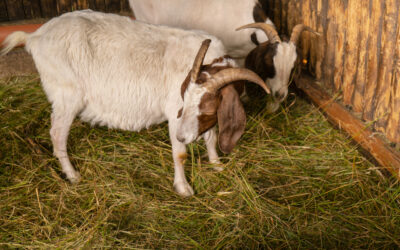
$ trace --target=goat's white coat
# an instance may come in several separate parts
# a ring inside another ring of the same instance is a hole
[[[205,58],[205,64],[226,54],[225,48],[220,40],[203,32],[187,31],[169,27],[152,25],[130,20],[131,18],[85,10],[68,13],[52,19],[32,34],[17,32],[10,35],[6,40],[2,54],[6,53],[21,42],[26,42],[26,50],[32,55],[40,75],[43,87],[52,106],[52,127],[50,131],[55,154],[60,160],[63,170],[71,182],[77,182],[80,178],[79,174],[72,166],[68,158],[66,144],[70,126],[76,115],[80,115],[81,119],[96,124],[132,131],[136,131],[168,120],[175,168],[174,186],[181,196],[189,196],[194,193],[185,178],[181,156],[186,152],[185,145],[177,140],[177,136],[185,137],[185,143],[191,143],[197,136],[197,115],[195,107],[200,101],[201,88],[195,91],[187,91],[188,96],[185,100],[185,107],[180,94],[181,85],[192,66],[195,56],[203,40],[211,38],[212,42]],[[215,149],[217,141],[214,128],[204,134],[211,162],[218,162],[218,156]],[[177,119],[178,110],[184,106],[184,117]]]
[[[128,0],[137,20],[148,22],[150,23],[166,25],[188,29],[196,29],[203,30],[219,38],[224,44],[229,55],[235,58],[237,62],[240,66],[244,66],[245,57],[257,46],[251,40],[251,36],[255,31],[259,44],[268,41],[268,38],[263,31],[256,29],[245,29],[238,31],[234,31],[238,28],[249,23],[254,23],[253,10],[259,0],[155,0]],[[285,99],[288,93],[288,87],[290,74],[297,56],[296,47],[293,43],[288,43],[284,42],[278,45],[277,53],[274,59],[275,70],[277,74],[271,79],[264,79],[272,91],[273,101],[269,102],[267,108],[269,112],[274,112],[279,108],[279,104]],[[266,19],[266,23],[273,25],[270,19]],[[275,94],[279,94],[279,98],[274,98]]]

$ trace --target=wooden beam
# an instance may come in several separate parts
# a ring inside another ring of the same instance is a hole
[[[301,76],[296,82],[297,87],[304,91],[314,104],[325,112],[329,120],[340,128],[346,131],[360,146],[371,154],[375,158],[378,163],[400,180],[400,154],[394,151],[388,146],[359,120],[352,115],[344,108],[333,100],[311,77]]]

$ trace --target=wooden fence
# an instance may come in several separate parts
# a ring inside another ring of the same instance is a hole
[[[74,10],[89,8],[95,10],[118,13],[119,12],[129,12],[130,10],[128,0],[52,0],[0,0],[0,22],[9,21],[38,18],[48,18],[60,15],[60,14]]]
[[[379,132],[383,132],[391,142],[400,143],[400,5],[400,0],[265,0],[264,4],[268,9],[269,15],[277,26],[281,33],[289,34],[293,26],[298,23],[304,23],[324,35],[319,38],[304,31],[302,38],[302,53],[308,60],[309,71],[320,81],[324,88],[331,90],[332,95],[339,94],[343,104]]]

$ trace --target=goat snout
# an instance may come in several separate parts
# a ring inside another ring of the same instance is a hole
[[[185,144],[185,138],[183,136],[179,135],[176,136],[178,137],[176,137],[178,141]]]
[[[274,97],[277,101],[281,102],[286,98],[288,91],[286,89],[282,90],[282,89],[274,93]]]

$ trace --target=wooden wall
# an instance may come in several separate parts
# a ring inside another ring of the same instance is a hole
[[[289,34],[293,26],[298,23],[304,23],[322,34],[319,38],[304,32],[301,39],[302,53],[308,60],[308,70],[327,88],[331,90],[332,95],[339,94],[341,103],[357,114],[377,131],[384,133],[390,141],[400,143],[400,5],[400,0],[267,0],[268,14],[277,26],[281,33]]]
[[[128,0],[56,0],[0,0],[0,22],[28,19],[39,18],[48,18],[60,15],[60,14],[74,10],[91,8],[90,9],[101,11],[117,13],[120,12],[130,12]]]

